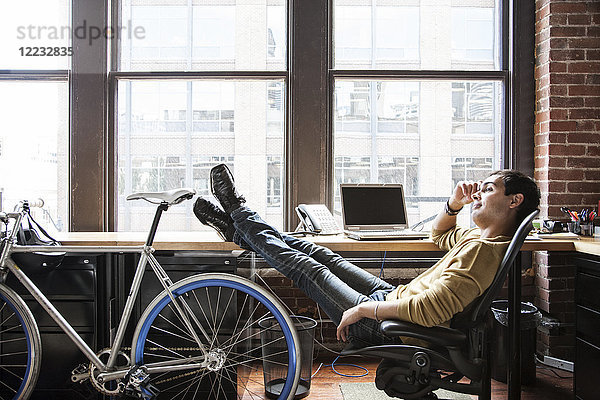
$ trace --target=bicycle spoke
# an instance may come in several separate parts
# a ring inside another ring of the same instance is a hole
[[[211,301],[210,300],[212,296],[210,296],[208,287],[205,287],[206,297],[210,314],[211,316],[211,320],[215,320],[214,319],[213,307],[211,305]],[[214,330],[213,331],[214,333]]]
[[[189,326],[184,320],[184,318],[187,318],[185,314],[190,314],[187,310],[187,304],[184,299],[179,298],[175,298],[175,301],[179,301],[183,302],[185,306],[183,308],[181,314],[177,309],[178,307],[173,305],[173,303],[169,303],[168,306],[171,311],[177,318],[183,326],[183,327],[187,329],[186,334],[189,334],[192,338],[198,335],[194,335],[193,328],[190,321]],[[210,341],[210,339],[194,317],[194,321],[198,323],[197,324],[202,334],[207,341]],[[200,347],[201,343],[198,336],[198,341],[194,340]]]
[[[185,397],[190,390],[194,384],[193,381],[197,382],[195,392],[198,390],[200,385],[201,379],[198,379],[193,377],[190,379],[192,382],[192,383],[188,385],[185,391],[181,391],[176,395],[173,397],[176,398],[179,394],[183,393],[182,396],[182,398],[186,398]],[[192,398],[195,398],[195,393],[194,395]]]
[[[250,315],[248,317],[244,325],[240,330],[239,333],[233,335],[231,339],[227,341],[222,345],[224,345],[231,340],[237,340],[253,323],[253,318],[255,313],[258,309],[260,305],[258,304],[257,304]],[[228,347],[226,348],[232,347],[228,345]]]
[[[175,354],[179,357],[176,358],[185,358],[183,355],[172,350],[148,339],[148,342],[154,345],[163,349],[168,352]]]
[[[244,356],[249,360],[237,362],[233,364],[231,364],[232,366],[241,365],[249,361],[261,361],[265,360],[269,363],[278,365],[283,366],[287,366],[288,364],[289,363],[282,362],[278,362],[271,360],[268,358],[261,358],[254,356]],[[269,356],[273,356],[287,353],[287,349],[286,351],[282,351],[278,353],[274,353]],[[235,360],[235,357],[231,359]]]
[[[234,327],[232,331],[232,338],[233,340],[233,335],[237,330],[239,323],[241,319],[241,316],[239,316],[236,320],[235,326]],[[249,297],[247,293],[244,298],[243,305],[242,303],[241,309],[243,310]],[[226,340],[222,345],[223,346],[227,344],[230,340]]]
[[[193,343],[195,344],[196,343],[195,340],[190,339],[166,330],[155,326],[152,326],[153,329],[158,331],[161,332],[174,336]]]
[[[225,310],[222,314],[221,320],[216,330],[218,333],[220,330],[226,315],[226,310],[228,310],[230,306],[232,298],[233,298],[234,291],[232,290],[226,305],[223,309]],[[211,344],[214,345],[214,342]],[[216,334],[215,337],[216,339]]]
[[[13,342],[22,341],[28,339],[25,337],[21,338],[9,339],[4,340],[0,340],[0,344],[10,343]]]
[[[281,336],[282,337],[276,338],[274,339],[269,342],[262,344],[258,347],[253,347],[249,352],[253,351],[256,349],[261,349],[265,347],[269,346],[279,341],[285,340],[285,337]],[[254,334],[245,339],[245,342],[246,340],[256,336],[256,334]]]
[[[192,399],[195,399],[197,395],[198,391],[200,388],[200,384],[201,380],[198,380],[196,386],[196,388],[192,397]],[[191,386],[190,387],[191,389]]]
[[[144,355],[147,355],[153,357],[158,357],[165,358],[171,360],[179,360],[182,358],[180,357],[174,357],[166,355],[155,353],[144,352]]]
[[[229,369],[225,367],[220,372],[223,376],[224,379],[228,382],[232,384],[232,385],[236,390],[237,393],[237,381],[233,381],[229,375]],[[236,392],[236,397],[240,398],[239,397]],[[227,376],[224,375],[227,374]]]
[[[187,383],[191,381],[190,386],[194,385],[196,382],[200,382],[205,376],[209,375],[210,371],[208,370],[202,370],[204,371],[197,371],[193,373],[197,375],[199,372],[202,374],[198,377],[190,377],[190,378],[186,380],[169,387],[162,389],[165,391],[170,391],[170,390]],[[173,394],[174,398],[185,391],[185,389],[174,395]]]
[[[19,355],[28,354],[28,352],[26,351],[21,351],[23,352],[18,352],[8,353],[0,354],[0,358],[3,357],[11,356],[15,355]]]
[[[217,374],[218,373],[212,374],[211,374],[209,379],[211,382],[209,394],[208,398],[215,392],[215,388],[218,388],[217,381],[218,381]],[[217,392],[217,396],[214,397],[217,398],[218,398],[218,390]]]
[[[12,375],[18,379],[22,381],[23,379],[23,378],[3,366],[0,366],[0,370],[1,369],[7,372]]]
[[[232,383],[237,385],[238,383],[239,382],[246,393],[248,393],[253,400],[255,397],[255,395],[259,398],[265,398],[262,395],[250,389],[250,387],[246,384],[240,381],[233,382],[233,380],[230,380]],[[256,380],[249,377],[246,380],[254,383],[258,386],[260,386],[264,383]]]
[[[16,394],[17,392],[18,391],[14,389],[8,385],[3,381],[0,380],[0,383]]]
[[[159,317],[164,321],[168,323],[185,335],[189,335],[189,333],[188,332],[184,330],[173,322],[165,317],[164,315],[160,314],[157,316]],[[188,339],[193,341],[193,339],[190,335]]]
[[[0,334],[3,334],[7,332],[11,331],[15,329],[22,328],[22,325],[20,324],[18,325],[16,325],[1,331],[0,330]]]
[[[17,314],[13,313],[15,312],[12,313],[2,321],[1,320],[0,325],[3,325],[10,319]]]

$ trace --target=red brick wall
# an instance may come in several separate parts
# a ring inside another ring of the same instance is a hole
[[[536,90],[535,155],[535,177],[542,191],[542,215],[552,218],[564,218],[559,207],[566,206],[576,209],[597,207],[600,193],[600,1],[579,1],[538,0],[536,4],[536,64],[535,68]]]
[[[542,194],[541,208],[543,217],[554,219],[566,219],[559,207],[566,206],[576,210],[597,207],[600,196],[600,1],[536,0],[536,54],[535,167],[534,176],[540,187]],[[536,282],[536,305],[561,322],[561,329],[539,329],[538,353],[572,360],[574,310],[573,305],[574,268],[565,255],[542,253],[535,254]]]
[[[560,324],[556,326],[539,326],[538,331],[537,352],[541,355],[546,355],[572,361],[574,357],[575,327],[575,305],[574,301],[575,269],[569,254],[557,252],[552,253],[546,252],[536,252],[534,258],[536,293],[535,305],[541,310],[549,314],[552,319]]]

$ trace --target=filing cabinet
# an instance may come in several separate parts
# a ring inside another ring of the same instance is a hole
[[[92,349],[103,347],[102,339],[103,311],[102,283],[97,276],[105,264],[103,255],[67,255],[60,266],[56,268],[50,268],[39,266],[22,266],[29,277],[81,336]],[[21,295],[31,310],[38,324],[42,342],[42,361],[40,373],[32,399],[59,399],[63,400],[78,399],[94,399],[102,397],[87,384],[73,384],[70,379],[72,370],[80,364],[89,362],[76,346],[13,275],[8,275],[7,284]]]
[[[157,260],[165,270],[173,282],[177,281],[192,275],[204,272],[218,272],[235,274],[237,267],[237,257],[230,252],[197,252],[185,251],[177,252],[159,251],[154,254]],[[118,256],[117,270],[114,274],[116,281],[114,285],[117,289],[115,293],[119,293],[115,300],[115,305],[111,307],[111,326],[112,330],[116,329],[116,325],[123,309],[139,257],[137,254],[124,254]],[[164,289],[151,268],[148,264],[142,281],[141,288],[136,303],[132,320],[136,321],[149,303]],[[133,333],[134,326],[129,329]]]
[[[575,296],[576,300],[576,329],[574,389],[575,398],[584,400],[597,398],[597,387],[596,380],[600,371],[600,366],[598,362],[600,358],[600,299],[598,292],[600,285],[600,258],[592,256],[577,256],[574,261],[577,267]]]

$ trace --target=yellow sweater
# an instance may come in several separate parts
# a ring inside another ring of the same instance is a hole
[[[472,301],[483,293],[490,285],[500,264],[511,238],[506,236],[499,236],[492,238],[482,239],[478,228],[468,229],[455,227],[447,231],[432,230],[430,237],[440,249],[448,251],[437,263],[407,284],[399,286],[386,296],[386,301],[397,301],[397,310],[399,319],[429,327],[437,325],[443,325],[448,326],[450,320],[456,313],[460,312]]]

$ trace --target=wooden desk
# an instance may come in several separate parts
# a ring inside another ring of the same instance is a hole
[[[342,235],[328,236],[306,237],[306,239],[319,244],[337,252],[348,251],[403,251],[422,252],[439,251],[438,247],[430,240],[396,240],[374,241],[358,241],[349,239]],[[158,250],[185,250],[192,251],[221,250],[228,251],[239,250],[238,246],[229,242],[223,242],[215,232],[158,232],[153,247]],[[113,233],[66,233],[58,235],[57,239],[67,245],[142,245],[145,241],[145,233],[111,232]],[[587,253],[600,256],[600,239],[594,238],[581,238],[577,240],[559,240],[555,239],[527,240],[521,248],[525,251],[566,251]],[[520,319],[518,308],[512,306],[521,302],[520,273],[520,262],[512,269],[509,278],[509,308],[515,310],[512,314],[510,320],[515,322],[511,324],[509,334],[510,348],[517,349],[520,342]],[[511,358],[508,368],[509,372],[508,387],[509,399],[515,400],[520,398],[520,357],[519,352],[511,351]]]
[[[306,236],[305,239],[329,248],[333,251],[420,251],[424,252],[439,251],[438,247],[429,240],[393,240],[359,241],[349,239],[342,235],[333,236]],[[222,251],[240,250],[238,246],[230,242],[224,242],[214,232],[158,232],[153,247],[158,250],[180,250],[201,251],[205,250]],[[145,241],[146,233],[128,232],[72,232],[56,234],[57,239],[66,245],[102,245],[106,246],[125,245],[142,245]],[[527,240],[521,249],[525,251],[576,251],[600,256],[600,238],[582,238],[578,240],[557,240],[553,239],[533,240]]]

